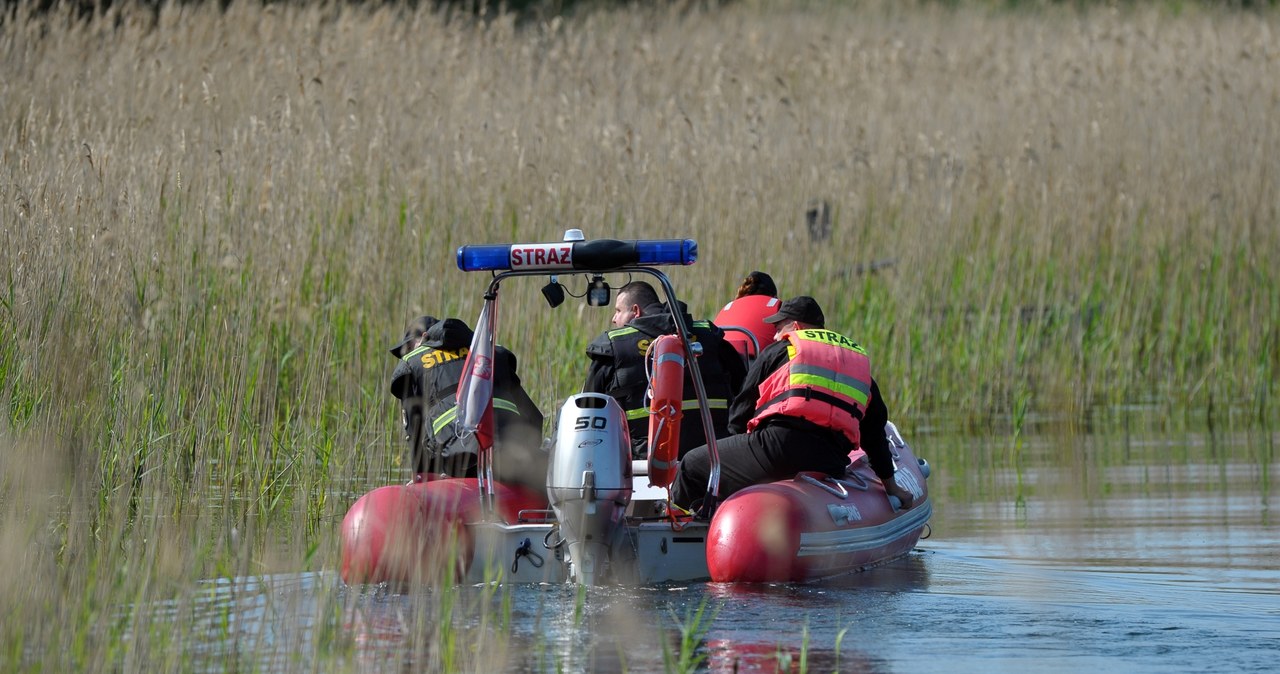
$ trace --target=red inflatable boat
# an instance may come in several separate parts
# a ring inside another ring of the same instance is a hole
[[[343,520],[341,574],[346,583],[556,582],[645,584],[667,582],[804,582],[859,571],[907,554],[927,530],[932,505],[927,492],[928,464],[917,458],[891,422],[886,429],[896,466],[895,481],[914,495],[914,507],[904,511],[886,492],[859,449],[844,474],[801,473],[790,479],[749,487],[720,502],[709,519],[680,511],[669,504],[671,438],[678,437],[678,415],[652,404],[650,461],[632,461],[626,414],[611,396],[582,392],[567,398],[558,413],[544,494],[495,482],[491,476],[492,442],[480,441],[480,478],[443,478],[410,485],[377,488],[358,499]],[[517,276],[591,276],[583,293],[591,304],[608,305],[608,297],[593,297],[604,273],[650,274],[660,282],[672,307],[676,296],[658,265],[692,265],[698,254],[693,240],[585,241],[578,230],[569,230],[561,243],[461,246],[457,255],[460,269],[493,273],[470,353],[480,358],[493,350],[496,303],[501,280]],[[459,432],[491,437],[485,426],[492,399],[481,367],[469,368],[459,385]],[[682,335],[661,345],[656,370],[663,379],[679,375],[670,365],[690,360],[689,326],[676,316]],[[699,398],[707,398],[697,367],[690,370]],[[710,494],[718,486],[719,466],[714,450]],[[707,405],[702,405],[704,427],[712,428]],[[658,383],[655,401],[670,397]]]

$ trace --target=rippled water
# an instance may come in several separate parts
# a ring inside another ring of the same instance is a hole
[[[1129,672],[1274,671],[1280,658],[1280,533],[1268,498],[1279,471],[1268,459],[1274,436],[1231,447],[1223,456],[1262,456],[1258,461],[1219,460],[1211,463],[1162,456],[1101,468],[1108,461],[1092,459],[1087,468],[1050,459],[1045,451],[1027,452],[1035,468],[952,471],[935,460],[931,489],[936,508],[931,534],[907,559],[822,585],[743,586],[704,584],[642,588],[597,588],[585,593],[563,585],[510,588],[511,648],[499,654],[473,654],[459,668],[517,671],[662,672],[664,652],[679,654],[681,629],[704,606],[703,622],[688,631],[702,640],[699,672],[882,671],[1078,672],[1092,668]],[[318,614],[317,597],[332,596],[338,580],[326,574],[267,578],[208,593],[210,610],[241,623],[235,646],[224,634],[208,643],[209,649],[243,648],[265,669],[292,669],[299,661],[280,655],[315,637],[310,622],[297,616]],[[362,669],[414,668],[432,647],[430,606],[439,606],[440,596],[344,590],[338,606]],[[464,587],[449,598],[457,606],[500,606],[503,592]],[[455,610],[455,633],[473,636],[484,629],[479,611]],[[1260,455],[1249,444],[1266,442]]]

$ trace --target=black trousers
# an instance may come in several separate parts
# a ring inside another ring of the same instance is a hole
[[[746,487],[762,482],[790,478],[800,471],[818,471],[841,476],[849,463],[847,442],[838,442],[831,432],[793,428],[777,424],[768,424],[752,432],[732,436],[716,441],[721,467],[719,493],[721,500]],[[692,450],[681,460],[675,481],[671,487],[672,501],[686,509],[706,495],[710,470],[710,455],[707,445]]]

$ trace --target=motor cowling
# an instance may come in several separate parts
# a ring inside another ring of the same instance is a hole
[[[632,495],[632,470],[630,440],[625,412],[613,397],[596,393],[582,393],[569,398],[560,410],[547,480],[548,497],[560,527],[560,535],[568,547],[571,575],[578,583],[592,584],[607,571],[610,544],[623,519]]]

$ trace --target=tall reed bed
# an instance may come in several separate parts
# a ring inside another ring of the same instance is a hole
[[[1016,429],[1047,414],[1069,431],[1123,403],[1155,404],[1175,426],[1193,420],[1271,427],[1280,350],[1277,216],[1280,89],[1276,16],[1183,9],[993,11],[873,2],[604,11],[525,25],[506,15],[479,22],[396,6],[166,6],[157,17],[126,4],[90,21],[14,7],[0,25],[0,401],[0,556],[5,668],[113,670],[148,664],[180,670],[194,666],[189,639],[146,627],[143,607],[182,596],[192,581],[334,567],[336,522],[358,492],[404,477],[397,411],[386,391],[390,346],[407,320],[421,313],[475,317],[486,280],[457,272],[452,253],[460,243],[555,240],[570,226],[600,238],[695,237],[702,259],[671,276],[696,315],[712,315],[748,270],[772,272],[785,295],[814,294],[832,325],[867,344],[897,420],[943,417],[964,427]],[[535,398],[551,416],[584,375],[581,349],[609,315],[571,302],[551,312],[529,282],[504,288],[500,327]],[[315,658],[351,663],[340,609],[322,604]],[[485,669],[479,642],[441,649],[420,652],[429,668]],[[830,238],[811,237],[803,212],[816,199],[831,204]],[[966,460],[1002,462],[1001,448],[974,443]]]

